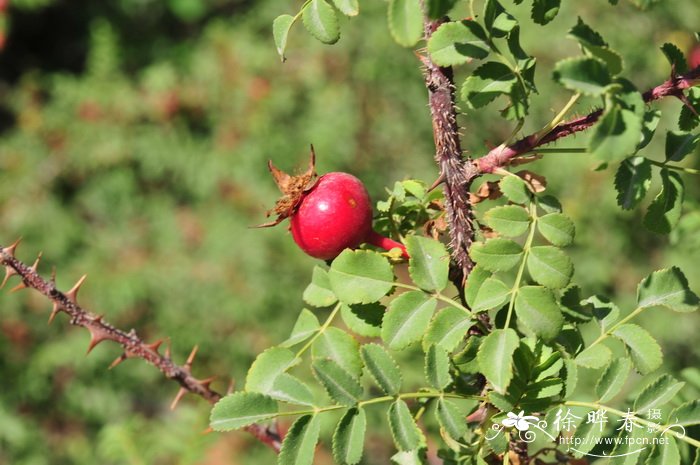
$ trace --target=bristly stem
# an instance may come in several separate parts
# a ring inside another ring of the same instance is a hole
[[[474,265],[468,253],[470,247],[475,238],[473,225],[474,215],[469,199],[469,189],[474,175],[470,172],[473,168],[470,158],[463,158],[456,113],[455,90],[452,67],[439,67],[426,55],[418,55],[424,66],[424,80],[428,92],[434,139],[436,148],[435,159],[440,169],[440,174],[444,181],[445,202],[448,221],[452,256],[458,267],[461,275],[456,281],[460,289]],[[429,39],[443,21],[431,21],[425,16],[424,21],[425,39]]]
[[[163,340],[148,344],[139,337],[134,330],[126,332],[115,327],[103,319],[103,317],[90,312],[77,303],[77,293],[85,277],[81,278],[71,290],[65,293],[57,289],[53,280],[47,281],[37,271],[39,259],[31,267],[14,257],[17,242],[9,247],[0,248],[0,265],[4,266],[8,277],[17,275],[23,280],[15,289],[31,288],[37,291],[48,298],[54,304],[49,323],[60,311],[69,315],[71,324],[86,328],[91,336],[88,352],[101,342],[108,340],[114,341],[123,347],[124,353],[111,364],[110,369],[128,358],[141,358],[157,368],[168,378],[176,381],[181,387],[171,407],[187,392],[198,395],[212,404],[221,399],[223,395],[211,389],[210,385],[214,378],[198,379],[191,374],[192,363],[196,352],[196,346],[183,366],[173,362],[168,348],[163,356],[158,350]],[[262,442],[277,451],[281,448],[282,439],[273,429],[260,425],[251,425],[245,429]]]

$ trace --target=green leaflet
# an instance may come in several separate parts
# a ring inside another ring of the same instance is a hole
[[[441,291],[447,286],[448,282],[449,263],[450,257],[449,253],[443,244],[438,241],[420,236],[413,235],[406,238],[406,244],[407,250],[410,256],[409,263],[409,272],[415,284],[422,289],[429,291]]]
[[[662,361],[662,355],[661,348],[652,336],[644,329],[637,325],[631,324],[624,324],[613,331],[613,335],[623,341],[627,346],[636,369],[642,374],[648,374],[660,366]]]
[[[378,344],[370,343],[362,346],[361,351],[362,358],[367,369],[381,389],[388,395],[396,395],[400,392],[402,381],[401,371],[393,358],[383,347]]]
[[[305,27],[310,34],[322,43],[329,44],[334,44],[340,39],[340,31],[336,14],[334,9],[324,0],[312,0],[304,9],[302,13],[302,20]]]
[[[452,382],[452,378],[450,374],[450,359],[448,353],[442,348],[432,344],[428,349],[425,356],[425,375],[426,379],[431,386],[438,390],[443,390]]]
[[[644,218],[644,225],[650,230],[659,234],[668,234],[679,222],[681,215],[685,190],[683,181],[679,174],[665,169],[661,169],[662,189],[654,199],[650,205]]]
[[[297,419],[285,436],[278,458],[278,465],[312,465],[315,452],[316,444],[318,441],[320,430],[320,418],[316,415],[304,415]]]
[[[215,404],[211,412],[210,419],[210,426],[216,431],[228,431],[241,428],[252,424],[271,419],[277,416],[278,412],[277,402],[269,396],[263,394],[251,392],[236,392],[225,397]]]
[[[400,295],[392,301],[382,323],[381,337],[390,349],[401,349],[421,339],[431,319],[437,304],[435,300],[422,292],[412,291]]]
[[[691,312],[697,310],[700,303],[700,299],[689,288],[687,279],[681,270],[675,266],[670,268],[653,272],[638,285],[637,295],[638,307],[649,307],[662,306],[678,312]]]
[[[389,406],[388,415],[389,423],[393,439],[398,449],[402,451],[409,451],[418,449],[420,445],[425,443],[425,439],[421,431],[417,426],[407,405],[402,399],[398,399]]]
[[[386,258],[375,252],[362,250],[345,250],[332,262],[329,274],[329,279],[331,288],[335,294],[344,304],[365,304],[375,302],[388,293],[393,287],[394,278],[392,268]]]
[[[632,366],[630,359],[623,357],[613,359],[609,366],[604,370],[595,387],[595,391],[599,402],[604,403],[609,401],[615,397],[621,390],[628,376]]]
[[[388,8],[388,17],[389,29],[395,41],[400,45],[407,47],[412,47],[420,40],[423,34],[423,15],[419,0],[390,0]]]
[[[499,393],[504,393],[510,382],[513,376],[513,355],[519,344],[519,337],[513,329],[507,328],[505,329],[496,329],[483,338],[477,356],[478,363],[484,375],[493,386],[495,391]]]
[[[353,465],[358,463],[362,458],[364,446],[364,440],[367,424],[366,414],[363,408],[351,408],[346,412],[338,423],[332,438],[332,449],[334,460],[340,465]]]
[[[329,396],[339,404],[347,406],[354,406],[362,395],[363,390],[357,379],[332,360],[328,359],[322,359],[313,361],[312,368],[315,376],[324,387]]]

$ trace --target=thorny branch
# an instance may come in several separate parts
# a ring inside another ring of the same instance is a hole
[[[501,145],[491,150],[484,156],[472,162],[473,167],[469,170],[468,175],[477,176],[483,174],[492,173],[498,168],[506,166],[515,158],[521,155],[535,151],[539,147],[553,142],[564,137],[586,130],[595,124],[603,113],[601,108],[589,114],[558,125],[543,136],[536,133],[523,138],[508,146]],[[663,83],[649,90],[642,95],[646,104],[668,96],[676,97],[691,108],[683,91],[695,85],[700,78],[700,66],[682,75],[674,75]]]
[[[455,90],[452,67],[439,67],[426,55],[418,55],[424,66],[424,77],[429,96],[429,104],[432,120],[434,139],[436,148],[435,159],[440,169],[440,180],[445,182],[446,213],[449,225],[450,245],[453,257],[460,271],[458,282],[463,283],[474,265],[468,253],[469,248],[474,239],[473,218],[472,207],[469,201],[469,192],[471,181],[476,174],[470,159],[463,158],[457,121],[457,113],[455,103]],[[426,19],[424,23],[426,41],[443,21],[431,21]]]
[[[6,274],[1,287],[13,276],[18,276],[23,280],[12,291],[28,288],[34,289],[52,301],[53,306],[49,319],[50,324],[58,313],[65,312],[70,318],[70,323],[87,329],[91,336],[88,353],[101,342],[111,340],[121,345],[125,351],[108,368],[113,368],[128,358],[140,358],[159,369],[166,377],[179,383],[180,388],[171,405],[173,409],[187,392],[200,396],[212,404],[217,402],[223,396],[209,386],[215,378],[198,379],[191,374],[192,364],[198,348],[193,349],[184,365],[179,365],[173,362],[169,347],[164,354],[159,353],[159,348],[165,340],[161,339],[149,344],[142,340],[133,329],[128,332],[119,329],[104,320],[102,316],[93,314],[77,303],[77,294],[86,277],[84,276],[68,291],[64,293],[57,289],[53,279],[47,281],[38,272],[38,267],[41,256],[30,266],[17,259],[15,253],[19,241],[7,247],[0,248],[0,265],[5,266]],[[259,440],[279,452],[281,445],[280,435],[273,429],[258,425],[251,425],[245,429]]]

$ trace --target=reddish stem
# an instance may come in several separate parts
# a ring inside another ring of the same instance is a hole
[[[402,257],[409,259],[410,257],[404,245],[387,237],[381,235],[372,229],[366,238],[366,242],[377,247],[384,249],[388,251],[394,248],[399,248],[402,252]]]

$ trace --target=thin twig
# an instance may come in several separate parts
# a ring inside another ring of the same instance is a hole
[[[484,156],[474,161],[468,172],[470,174],[477,172],[476,176],[483,174],[492,173],[497,169],[508,165],[512,159],[524,154],[535,151],[537,147],[551,143],[557,140],[592,127],[596,123],[603,113],[601,108],[587,115],[558,125],[544,135],[537,133],[529,135],[510,145],[501,145],[491,150]],[[672,96],[678,98],[687,104],[683,91],[694,86],[700,78],[700,66],[699,66],[682,75],[672,77],[663,83],[649,90],[642,95],[645,102],[649,103],[664,97]]]
[[[18,242],[0,249],[0,265],[5,266],[6,274],[3,286],[11,276],[19,276],[23,281],[12,290],[28,288],[33,289],[45,296],[54,304],[49,319],[51,323],[58,313],[66,313],[70,318],[70,324],[87,328],[91,336],[88,353],[101,342],[111,340],[121,345],[124,351],[108,368],[113,368],[128,358],[141,358],[157,368],[168,378],[176,381],[181,386],[171,405],[172,409],[186,393],[196,394],[212,404],[221,399],[222,395],[209,386],[215,378],[198,379],[191,374],[192,364],[198,348],[193,349],[184,365],[175,364],[171,358],[169,347],[164,354],[159,353],[159,347],[164,343],[161,339],[149,344],[140,338],[133,329],[128,332],[119,329],[104,320],[102,316],[90,312],[77,303],[77,294],[86,277],[82,277],[71,290],[64,292],[57,289],[53,280],[46,280],[38,272],[39,258],[31,267],[14,257]],[[281,437],[272,429],[257,424],[245,428],[258,439],[278,452],[281,445]]]

